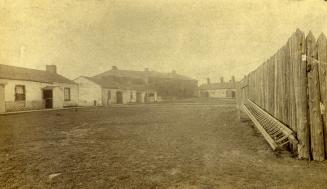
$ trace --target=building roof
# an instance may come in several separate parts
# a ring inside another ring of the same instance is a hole
[[[210,90],[225,89],[236,89],[236,83],[234,82],[235,83],[231,82],[225,82],[223,83],[218,83],[204,84],[200,86],[199,87],[200,90]]]
[[[0,79],[20,80],[29,81],[41,82],[48,83],[64,83],[75,84],[74,82],[58,74],[52,73],[45,71],[19,67],[12,66],[0,64]]]
[[[118,82],[114,80],[111,78],[106,77],[104,78],[98,78],[82,76],[83,77],[97,84],[103,88],[112,89],[124,89],[141,90],[145,90],[146,88],[146,86],[142,84],[134,84],[123,82]]]
[[[120,77],[133,78],[147,78],[152,77],[157,78],[174,79],[189,80],[193,80],[195,79],[175,73],[164,73],[153,71],[142,71],[124,70],[114,69],[102,73],[95,76],[93,77],[98,78],[110,76]]]

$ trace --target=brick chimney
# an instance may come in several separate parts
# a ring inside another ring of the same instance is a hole
[[[57,74],[57,69],[56,65],[46,65],[46,71],[50,73]]]
[[[221,77],[220,80],[221,83],[224,83],[224,77]]]
[[[207,82],[208,86],[210,83],[211,85],[210,78],[207,78]]]
[[[112,66],[112,70],[118,70],[117,66]]]

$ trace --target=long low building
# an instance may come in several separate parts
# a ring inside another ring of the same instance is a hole
[[[199,95],[200,97],[215,98],[235,98],[236,96],[236,84],[235,79],[233,76],[232,79],[228,82],[224,82],[224,80],[222,77],[220,83],[211,83],[209,78],[207,79],[207,83],[200,86],[199,87]]]
[[[124,70],[119,70],[116,66],[112,66],[112,69],[91,77],[81,76],[75,79],[74,82],[78,83],[79,87],[79,105],[84,106],[107,106],[113,104],[142,103],[153,102],[157,102],[166,97],[189,97],[196,96],[197,88],[197,81],[185,76],[180,75],[175,72],[169,73],[162,73],[145,69],[144,71]]]
[[[52,108],[61,108],[71,106],[78,106],[78,85],[72,81],[58,74],[55,65],[47,65],[45,71],[18,67],[0,64],[0,112],[8,112],[39,109]]]
[[[104,78],[96,78],[92,77],[80,76],[73,81],[79,84],[79,106],[108,106],[112,104],[121,104],[136,103],[153,102],[157,101],[157,95],[155,91],[146,89],[145,85],[140,85],[118,82],[112,79]]]
[[[145,85],[147,89],[150,89],[156,91],[158,95],[163,98],[170,97],[175,97],[184,98],[197,96],[198,85],[198,81],[189,77],[179,74],[175,71],[167,73],[159,72],[147,69],[146,67],[143,71],[127,70],[119,70],[117,66],[112,66],[112,69],[99,74],[92,77],[97,79],[112,80],[118,82],[122,82],[129,83],[139,85]]]
[[[5,65],[0,65],[0,112],[7,112],[42,109],[49,108],[60,108],[72,106],[108,106],[112,104],[145,103],[159,102],[164,97],[189,97],[196,96],[197,86],[197,81],[187,77],[180,75],[175,72],[169,73],[162,73],[146,69],[143,71],[119,70],[114,65],[111,70],[102,73],[91,77],[81,76],[72,81],[57,73],[57,69],[55,65],[47,65],[45,70],[38,70]]]

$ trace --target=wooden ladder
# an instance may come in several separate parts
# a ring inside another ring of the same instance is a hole
[[[242,108],[252,121],[256,127],[261,133],[269,144],[273,150],[275,150],[291,142],[293,144],[297,144],[298,142],[294,135],[294,132],[290,129],[287,126],[271,115],[257,105],[255,103],[248,99],[247,102],[249,103],[244,104]]]

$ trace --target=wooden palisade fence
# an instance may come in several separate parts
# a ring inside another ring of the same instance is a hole
[[[306,36],[302,31],[298,30],[288,39],[286,44],[278,50],[275,54],[262,64],[255,70],[246,75],[243,80],[239,83],[237,91],[237,100],[239,109],[249,99],[268,113],[289,127],[296,135],[298,143],[290,145],[290,149],[302,159],[311,159],[320,161],[327,158],[327,114],[324,109],[327,105],[327,41],[325,35],[321,34],[317,41],[311,32]]]

